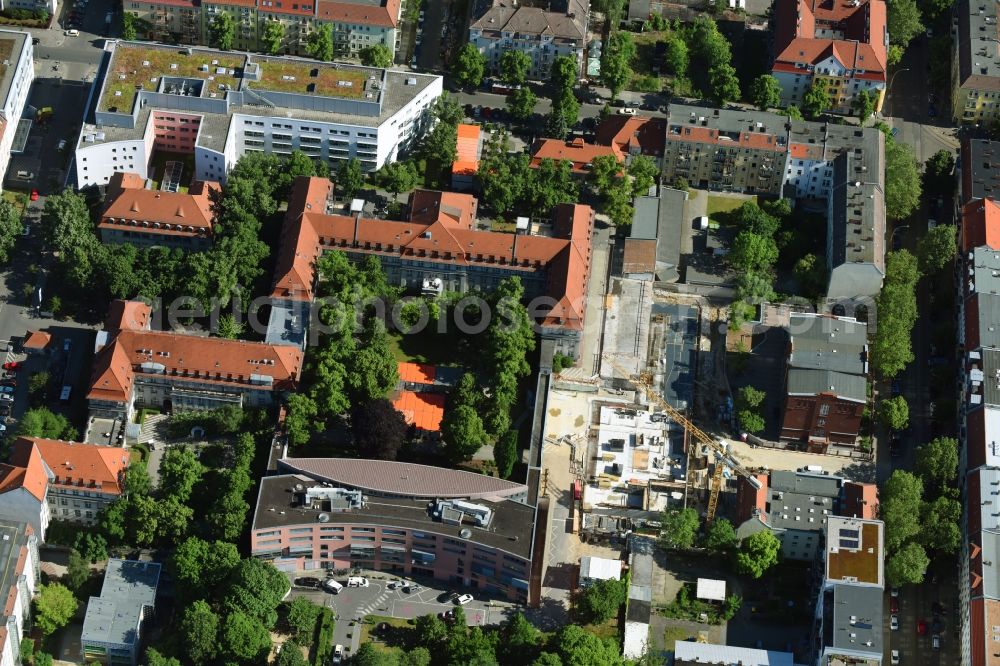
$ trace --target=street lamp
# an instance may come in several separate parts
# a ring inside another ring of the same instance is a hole
[[[904,68],[894,72],[892,76],[889,81],[889,83],[886,88],[886,97],[889,101],[889,95],[893,82],[897,75],[901,73],[906,71],[910,71],[911,68]],[[891,100],[889,103],[891,109]],[[889,115],[892,116],[891,112]]]

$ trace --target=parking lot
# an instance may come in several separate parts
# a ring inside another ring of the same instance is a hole
[[[350,655],[357,651],[361,636],[359,623],[368,615],[376,615],[410,619],[429,614],[436,614],[453,609],[456,605],[447,601],[441,596],[449,592],[470,593],[475,599],[463,606],[468,624],[474,626],[501,623],[519,607],[511,602],[487,599],[477,591],[456,587],[442,586],[441,581],[418,580],[419,589],[406,593],[402,588],[390,589],[389,581],[401,579],[382,572],[360,572],[369,582],[368,587],[346,587],[347,576],[334,576],[335,580],[346,585],[338,594],[293,584],[295,580],[307,577],[325,580],[325,571],[302,571],[287,574],[293,583],[290,598],[300,596],[308,598],[315,603],[332,609],[336,617],[334,644],[344,645]]]

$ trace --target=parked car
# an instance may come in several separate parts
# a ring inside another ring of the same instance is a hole
[[[10,386],[6,386],[0,385],[0,393],[11,394],[14,392],[15,388]]]
[[[344,586],[340,583],[333,579],[326,579],[322,584],[323,589],[333,594],[338,594],[342,590]]]
[[[625,107],[623,108],[619,108],[616,113],[619,115],[636,115],[637,111],[635,108]]]
[[[470,594],[463,594],[455,600],[455,604],[461,605],[465,605],[469,603],[475,598]]]
[[[408,594],[424,589],[420,585],[413,583],[408,582],[403,584],[402,590],[404,593]]]
[[[15,401],[12,395],[7,393],[0,393],[0,401],[11,402]]]
[[[347,583],[347,587],[369,587],[369,582],[367,578],[361,577],[349,577]]]
[[[17,384],[16,379],[8,378],[0,381],[0,386],[4,386],[15,387]]]
[[[318,588],[321,582],[320,579],[313,577],[304,577],[300,578],[297,578],[293,581],[295,585],[301,587],[314,588]]]
[[[345,650],[343,645],[337,644],[334,649],[333,660],[333,664],[338,664],[342,663],[344,656],[344,652]]]
[[[890,613],[899,613],[899,605],[898,598],[890,598]]]
[[[892,614],[890,618],[890,631],[899,631],[899,620],[898,615]]]
[[[900,651],[894,648],[891,652],[891,664],[895,666],[900,664]]]
[[[21,368],[22,362],[12,361],[3,363],[2,368],[9,371],[17,371]]]
[[[457,592],[445,591],[438,595],[437,600],[438,603],[449,603],[455,600],[459,596]]]
[[[935,634],[932,638],[932,648],[935,650],[941,650],[941,639],[940,635]]]
[[[438,613],[438,618],[445,622],[449,624],[455,620],[455,615],[454,610],[451,610]]]
[[[925,620],[919,619],[917,625],[917,633],[922,636],[927,634],[927,624]]]

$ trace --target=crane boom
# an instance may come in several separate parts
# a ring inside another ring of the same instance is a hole
[[[712,477],[707,514],[707,521],[712,521],[715,516],[723,480],[722,471],[723,464],[731,468],[734,472],[743,477],[756,489],[762,487],[756,476],[736,461],[726,450],[723,443],[713,438],[704,432],[664,399],[641,377],[632,376],[627,370],[617,363],[607,353],[601,356],[606,359],[615,370],[624,375],[634,384],[644,392],[648,399],[655,403],[667,413],[669,417],[686,428],[692,436],[702,444],[707,446],[715,452],[719,458],[715,471]]]

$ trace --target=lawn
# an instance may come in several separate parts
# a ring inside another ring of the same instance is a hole
[[[617,616],[607,622],[600,624],[591,624],[583,626],[584,630],[603,639],[609,639],[620,640],[620,636]]]
[[[29,197],[28,193],[12,190],[5,190],[2,194],[3,200],[14,205],[21,216],[29,203]]]
[[[691,636],[690,631],[679,627],[667,626],[664,631],[664,635],[663,637],[665,649],[672,651],[674,647],[675,641],[679,640],[683,641],[688,640]]]
[[[756,196],[751,195],[747,196],[728,196],[708,195],[707,208],[706,213],[709,217],[714,219],[716,215],[729,213],[739,208],[747,201],[756,201]]]
[[[360,640],[361,644],[370,641],[376,650],[387,652],[393,647],[401,647],[409,637],[413,627],[412,620],[378,615],[368,615],[361,625],[361,635]],[[376,628],[383,624],[388,625],[387,629],[380,631]]]
[[[426,363],[438,366],[458,366],[462,365],[456,354],[460,346],[456,341],[446,334],[438,334],[430,329],[422,332],[405,335],[397,331],[390,332],[389,341],[394,356],[398,362]]]

